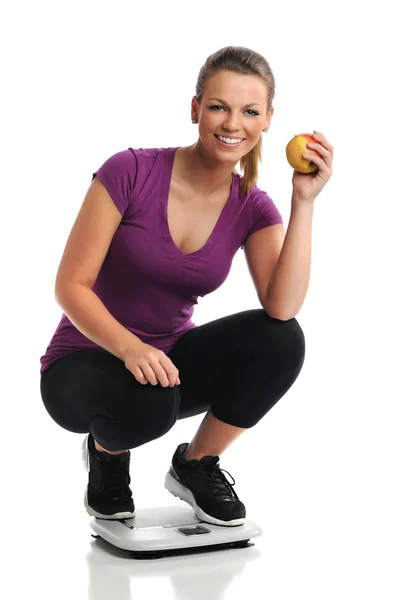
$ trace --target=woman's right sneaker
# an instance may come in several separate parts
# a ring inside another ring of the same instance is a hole
[[[94,445],[94,438],[90,432],[83,441],[82,450],[82,457],[86,468],[89,473],[89,480],[84,498],[84,504],[88,513],[92,516],[102,519],[121,519],[134,517],[135,507],[131,490],[129,486],[131,480],[129,471],[130,461],[130,451],[117,455],[111,455],[106,452],[97,451]]]

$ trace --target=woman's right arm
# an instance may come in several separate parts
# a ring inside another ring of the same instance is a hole
[[[91,183],[69,236],[56,277],[55,294],[57,302],[74,325],[84,336],[123,360],[127,350],[135,345],[139,345],[143,342],[114,318],[100,299],[92,290],[116,230],[122,220],[122,216],[102,182],[96,177]]]
[[[110,352],[121,360],[125,360],[126,352],[135,345],[139,345],[143,343],[139,338],[118,322],[111,314],[96,294],[86,285],[79,283],[64,284],[56,293],[56,298],[58,303],[74,326],[85,336],[92,341]]]
[[[144,385],[148,383],[155,386],[159,382],[163,387],[180,385],[178,369],[164,352],[144,343],[114,318],[97,295],[92,290],[116,230],[123,218],[104,185],[96,177],[91,184],[69,236],[57,274],[55,289],[56,300],[66,315],[74,325],[84,336],[125,362],[126,368],[131,371],[138,381]]]

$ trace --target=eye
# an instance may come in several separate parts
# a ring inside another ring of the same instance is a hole
[[[250,116],[258,116],[259,114],[259,113],[248,108],[246,112],[250,112],[254,114]],[[214,105],[208,108],[212,109],[211,110],[215,108],[224,108],[223,106],[219,105]],[[215,111],[218,112],[220,111]]]

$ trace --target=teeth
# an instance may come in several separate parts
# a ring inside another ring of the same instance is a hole
[[[242,140],[238,138],[234,139],[227,138],[220,136],[217,135],[216,137],[221,140],[227,143],[234,144],[236,144],[242,141]]]

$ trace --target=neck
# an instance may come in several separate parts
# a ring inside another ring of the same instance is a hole
[[[215,192],[230,186],[232,181],[232,174],[236,163],[219,161],[204,150],[198,142],[196,144],[184,148],[182,154],[182,165],[184,170],[185,178],[189,180],[191,185],[200,193],[202,192],[205,194]]]

